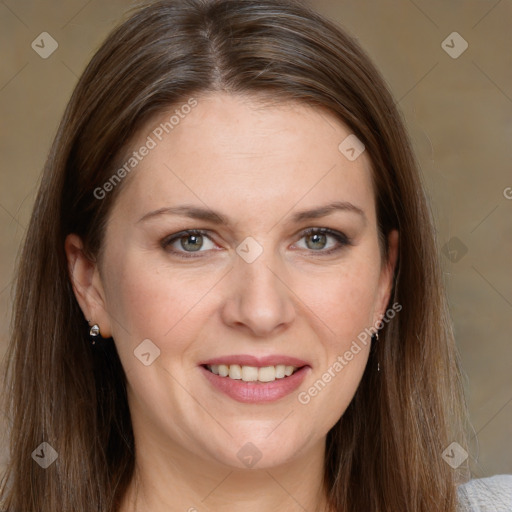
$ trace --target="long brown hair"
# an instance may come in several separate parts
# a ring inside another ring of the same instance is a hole
[[[134,136],[150,117],[195,96],[214,91],[266,96],[277,101],[296,100],[331,111],[363,142],[371,159],[379,230],[382,242],[392,228],[400,232],[399,255],[390,303],[399,303],[403,310],[383,328],[352,403],[327,436],[324,483],[333,510],[346,512],[377,511],[452,512],[456,510],[456,485],[468,476],[452,469],[442,458],[443,450],[454,441],[467,448],[466,429],[467,413],[458,353],[455,345],[441,274],[432,215],[403,121],[381,75],[352,37],[302,3],[285,0],[163,0],[141,7],[108,36],[81,76],[67,107],[46,164],[19,262],[11,340],[7,357],[6,390],[12,429],[10,436],[10,460],[0,493],[7,512],[116,511],[134,472],[134,439],[126,396],[125,375],[111,338],[91,349],[87,325],[71,287],[64,247],[66,234],[80,234],[91,259],[100,256],[106,218],[124,183],[100,200],[93,193],[111,177]],[[53,446],[59,458],[44,470],[30,456],[43,441]],[[383,371],[374,371],[377,358]],[[383,241],[382,259],[388,255]]]

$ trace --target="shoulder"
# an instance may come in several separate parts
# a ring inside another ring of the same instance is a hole
[[[501,474],[489,477],[471,480],[463,484],[460,484],[457,489],[459,501],[459,505],[458,512],[508,512],[512,511],[512,474]]]

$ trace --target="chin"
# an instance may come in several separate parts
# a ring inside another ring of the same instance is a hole
[[[245,469],[268,469],[284,465],[293,461],[301,453],[304,448],[304,437],[297,439],[290,437],[283,428],[283,430],[280,435],[275,431],[269,435],[267,432],[257,431],[249,433],[245,436],[236,435],[225,445],[212,448],[211,453],[214,458],[219,462],[231,467]]]

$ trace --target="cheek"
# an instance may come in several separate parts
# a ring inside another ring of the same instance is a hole
[[[109,270],[108,302],[110,315],[113,322],[114,340],[136,345],[146,338],[154,340],[158,344],[164,343],[172,332],[174,339],[187,315],[191,314],[206,292],[214,283],[212,276],[202,272],[190,272],[152,265],[151,260],[142,254],[138,256],[127,254],[123,257],[114,257],[110,260],[117,262]]]
[[[316,431],[326,433],[335,424],[344,413],[351,402],[358,388],[367,363],[371,344],[370,335],[364,330],[371,326],[377,282],[377,275],[368,259],[355,259],[335,273],[317,280],[318,286],[303,286],[301,292],[305,302],[321,321],[315,323],[314,330],[322,346],[317,366],[311,377],[300,389],[297,399],[316,425]]]
[[[322,275],[317,275],[313,278],[305,275],[301,277],[298,294],[321,321],[320,325],[324,332],[323,340],[330,340],[329,344],[337,350],[341,350],[367,328],[371,327],[378,283],[375,259],[370,252],[366,255],[361,252],[356,254],[355,250],[353,255],[335,269]]]
[[[178,410],[182,392],[179,385],[174,394],[171,390],[175,388],[174,376],[180,381],[184,381],[190,368],[190,352],[194,349],[191,340],[198,339],[202,323],[209,317],[203,308],[207,305],[205,294],[215,285],[215,279],[203,272],[190,272],[152,265],[149,258],[142,254],[126,254],[121,257],[114,257],[109,261],[116,261],[109,269],[108,303],[112,324],[113,338],[129,384],[131,398],[149,415],[153,415],[165,402]],[[139,357],[149,352],[148,367]]]

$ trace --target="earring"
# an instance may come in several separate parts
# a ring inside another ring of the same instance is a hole
[[[379,339],[378,331],[376,331],[374,335],[374,340],[376,341],[380,340]],[[378,372],[382,371],[380,369],[380,363],[378,360],[377,365],[377,370]]]
[[[96,340],[100,334],[100,329],[98,324],[93,324],[95,325],[91,326],[89,333],[91,340],[92,345],[95,345],[96,341]]]

